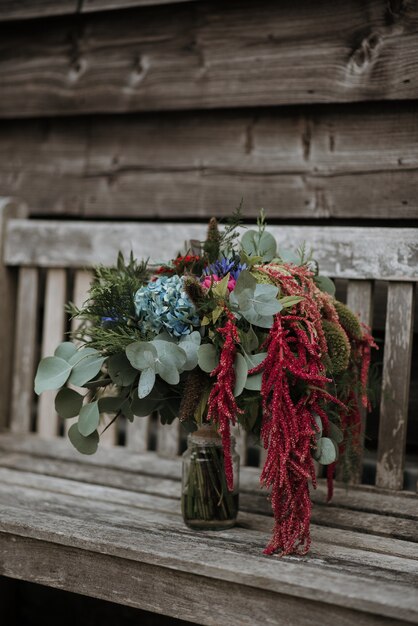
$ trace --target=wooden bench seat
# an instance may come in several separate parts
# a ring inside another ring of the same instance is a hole
[[[33,394],[33,371],[40,352],[46,355],[62,337],[66,322],[61,309],[67,298],[83,299],[90,278],[85,269],[99,262],[112,263],[118,249],[141,256],[166,257],[177,251],[179,241],[203,236],[205,225],[157,224],[27,220],[21,207],[3,201],[0,277],[0,316],[9,321],[8,335],[0,325],[1,391],[12,390],[0,396],[0,422],[4,432],[0,436],[0,574],[209,625],[253,626],[268,624],[380,625],[418,623],[418,499],[415,493],[403,490],[407,417],[418,241],[416,230],[276,227],[273,231],[281,242],[305,239],[315,247],[324,273],[348,280],[347,299],[365,321],[371,322],[374,280],[388,281],[387,309],[376,485],[337,485],[332,505],[326,505],[324,484],[313,493],[312,548],[308,557],[265,557],[262,553],[272,525],[270,504],[258,485],[259,468],[246,466],[247,441],[238,435],[242,460],[239,526],[220,532],[195,532],[185,527],[180,514],[180,438],[177,424],[151,432],[152,420],[142,417],[122,430],[112,429],[95,457],[82,457],[60,435],[59,422],[52,409],[52,397],[35,404]],[[150,435],[156,436],[156,452],[149,451]]]

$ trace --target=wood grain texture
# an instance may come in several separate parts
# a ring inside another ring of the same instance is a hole
[[[127,448],[131,451],[142,453],[148,451],[148,445],[150,421],[150,416],[143,417],[135,417],[133,422],[127,424],[126,443]]]
[[[320,218],[385,219],[418,218],[418,119],[416,103],[398,102],[395,110],[390,104],[342,105],[336,108],[270,109],[198,112],[178,112],[161,115],[115,116],[45,120],[0,121],[0,184],[3,192],[20,197],[28,203],[32,213],[41,214],[164,218],[226,216],[243,198],[245,216],[255,218],[261,205],[265,208],[269,218]]]
[[[347,287],[347,305],[359,318],[359,320],[371,328],[373,320],[373,293],[374,285],[372,281],[357,281],[349,280]],[[367,410],[359,402],[362,421],[361,444],[361,450],[358,457],[358,465],[352,475],[352,482],[355,484],[360,483],[362,478],[364,450],[363,448],[364,444],[367,418]]]
[[[378,443],[378,457],[376,471],[376,485],[390,489],[402,489],[404,477],[404,465],[408,410],[413,331],[414,292],[416,285],[409,283],[404,284],[394,283],[389,285],[388,294],[384,355],[382,389]]]
[[[67,280],[66,271],[62,269],[50,269],[47,273],[46,281],[43,324],[42,343],[41,358],[54,355],[55,347],[64,340],[65,320],[65,312],[64,308],[67,298]],[[37,409],[37,423],[36,427],[37,431],[42,437],[49,438],[57,436],[58,432],[58,423],[59,419],[54,406],[56,391],[46,391],[39,397]]]
[[[418,93],[418,74],[414,70],[418,47],[418,9],[415,2],[402,2],[402,9],[383,0],[351,1],[338,0],[330,7],[326,0],[314,3],[304,0],[298,4],[268,0],[256,3],[248,0],[238,3],[203,2],[144,8],[136,10],[93,14],[75,19],[55,19],[51,28],[35,21],[1,25],[2,52],[0,64],[1,88],[0,117],[41,116],[81,113],[117,112],[332,102],[348,102],[366,100],[415,99]]]
[[[57,2],[54,0],[20,0],[17,2],[14,0],[2,0],[0,7],[0,21],[11,21],[24,19],[43,18],[68,15],[68,16],[77,15],[81,13],[120,9],[132,7],[137,7],[184,2],[197,1],[195,0],[61,0]]]
[[[8,424],[10,412],[10,400],[12,381],[12,370],[10,365],[13,359],[15,319],[16,307],[15,308],[16,294],[17,272],[6,267],[3,263],[3,251],[6,238],[6,221],[12,217],[26,218],[27,211],[23,203],[19,203],[11,198],[0,197],[0,317],[2,321],[0,325],[0,361],[3,365],[0,368],[0,430],[4,429]]]
[[[18,278],[18,288],[16,310],[16,329],[14,349],[10,428],[12,432],[30,432],[31,423],[34,406],[34,380],[37,351],[38,288],[38,270],[34,268],[20,268]]]
[[[175,256],[182,246],[182,242],[192,239],[204,239],[207,225],[161,222],[105,222],[37,220],[10,220],[7,226],[7,238],[4,254],[5,262],[10,265],[35,265],[43,267],[88,267],[99,263],[114,264],[119,250],[128,256],[131,250],[139,258],[160,259],[162,249],[165,257]],[[418,281],[417,263],[418,259],[418,229],[339,227],[270,226],[269,230],[276,238],[279,247],[289,248],[289,241],[295,251],[304,242],[315,251],[315,257],[319,263],[322,273],[340,278],[409,281]]]
[[[407,622],[394,618],[387,618],[342,607],[326,605],[268,591],[242,586],[234,582],[217,581],[215,577],[190,575],[186,572],[163,567],[157,562],[140,564],[128,559],[93,553],[88,550],[61,546],[47,541],[0,533],[0,550],[5,563],[5,574],[12,578],[22,578],[77,593],[87,594],[103,599],[212,626],[219,625],[219,612],[213,610],[213,597],[222,609],[223,618],[232,626],[260,626],[277,624],[277,614],[302,626],[314,626],[319,618],[324,626],[332,626],[337,622],[343,626],[351,626],[354,622],[360,626],[400,626]],[[56,565],[61,559],[65,560],[65,573],[57,569]],[[38,565],[37,569],[30,566],[29,553]],[[165,543],[175,551],[175,546],[169,541]],[[62,518],[55,515],[55,523],[59,523]],[[185,596],[184,589],[194,591]],[[414,615],[408,621],[413,623]],[[185,545],[183,549],[187,551],[189,547]]]

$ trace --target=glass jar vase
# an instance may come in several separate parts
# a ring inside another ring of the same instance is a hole
[[[202,425],[198,430],[188,436],[188,449],[183,453],[182,478],[182,512],[184,521],[187,526],[194,529],[211,530],[220,530],[230,528],[235,525],[238,512],[239,490],[239,456],[235,450],[235,439],[231,436],[231,452],[233,468],[234,482],[232,492],[228,490],[224,468],[224,457],[221,437],[212,425]]]

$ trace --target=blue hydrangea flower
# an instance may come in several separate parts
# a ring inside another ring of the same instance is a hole
[[[240,263],[238,258],[228,258],[230,259],[224,257],[220,260],[218,260],[204,269],[204,275],[215,275],[220,279],[230,273],[231,278],[237,279],[242,270],[247,269],[247,265]]]
[[[141,327],[147,332],[157,334],[163,330],[176,337],[180,337],[191,333],[194,327],[199,326],[200,322],[194,306],[184,291],[183,278],[177,275],[172,276],[162,276],[142,287],[135,293],[134,300],[136,313],[139,319]]]

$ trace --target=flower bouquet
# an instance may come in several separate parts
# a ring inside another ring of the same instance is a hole
[[[276,525],[265,553],[305,553],[309,550],[311,505],[309,487],[316,484],[316,462],[327,467],[328,497],[332,496],[332,481],[337,461],[348,480],[361,447],[361,407],[369,407],[367,388],[371,349],[375,345],[369,331],[345,305],[336,300],[333,282],[319,273],[318,266],[304,248],[295,253],[278,249],[261,213],[256,229],[238,229],[239,219],[235,216],[221,231],[215,219],[210,220],[206,241],[195,242],[191,251],[156,267],[132,257],[126,262],[120,253],[116,267],[97,266],[88,299],[80,309],[70,303],[69,310],[81,323],[72,340],[58,345],[54,355],[40,361],[35,381],[36,393],[58,388],[55,403],[58,414],[64,418],[79,417],[68,431],[70,441],[81,453],[94,454],[98,444],[101,413],[131,420],[157,410],[163,425],[177,418],[191,434],[183,488],[183,514],[188,525],[203,519],[210,528],[235,519],[237,504],[237,460],[232,447],[231,427],[237,424],[266,450],[260,483],[269,490]],[[204,444],[199,448],[196,430]]]

